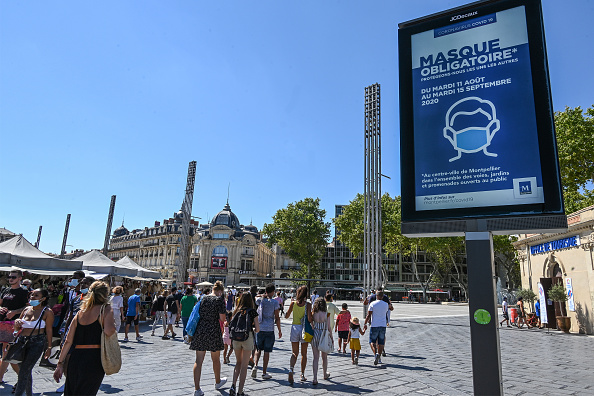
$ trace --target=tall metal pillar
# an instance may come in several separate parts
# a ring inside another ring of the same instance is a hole
[[[42,232],[42,226],[40,225],[39,227],[37,239],[35,245],[36,248],[39,248],[41,234]]]
[[[472,361],[474,395],[503,395],[501,361],[498,328],[498,313],[497,308],[492,234],[488,232],[466,232],[466,240],[468,284]]]
[[[110,205],[107,224],[105,238],[104,240],[103,253],[107,257],[110,238],[114,212],[116,199],[116,195],[112,195]]]
[[[176,279],[177,287],[183,287],[183,283],[185,282],[187,270],[189,268],[191,239],[190,238],[190,231],[194,189],[196,169],[196,161],[190,161],[188,169],[187,181],[184,200],[182,204],[182,214],[183,212],[180,245],[179,262],[177,268],[177,275]]]
[[[364,185],[364,294],[368,295],[382,284],[382,253],[381,212],[381,123],[380,100],[380,85],[377,83],[365,88],[365,115],[364,122],[365,138]]]
[[[69,226],[71,214],[68,214],[67,217],[66,221],[64,234],[63,238],[63,242],[61,250],[60,258],[62,258],[62,260],[65,256],[66,250],[66,245],[69,228]]]

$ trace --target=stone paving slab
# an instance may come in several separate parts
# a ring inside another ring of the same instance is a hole
[[[290,356],[290,321],[282,320],[283,339],[276,342],[270,361],[271,380],[261,380],[259,370],[257,380],[247,377],[245,390],[247,395],[258,396],[281,395],[364,395],[368,394],[403,395],[472,395],[472,365],[470,355],[470,343],[468,307],[461,305],[397,304],[392,316],[392,326],[387,329],[387,354],[381,366],[375,366],[367,342],[368,333],[362,337],[362,351],[358,366],[352,366],[349,354],[345,355],[334,353],[329,356],[329,370],[332,375],[328,381],[322,380],[321,360],[319,366],[319,385],[312,386],[312,354],[309,350],[306,374],[308,381],[289,385],[287,376]],[[502,328],[500,332],[504,394],[509,395],[594,395],[594,377],[592,373],[594,344],[594,337],[561,333],[554,331]],[[151,337],[149,323],[143,323],[140,327],[145,341],[121,343],[124,364],[120,373],[105,378],[99,394],[125,396],[142,395],[181,396],[193,394],[192,367],[195,355],[181,340],[162,340],[159,336]],[[37,366],[33,372],[34,392],[38,395],[60,395],[54,392],[58,386],[52,379],[52,371]],[[215,391],[211,360],[207,353],[202,372],[202,388],[207,395],[228,396],[229,384],[220,391]],[[16,381],[16,374],[11,369],[4,377],[8,384],[0,384],[0,395],[10,395],[12,386]],[[362,318],[362,306],[357,302],[349,302],[352,315]],[[232,356],[232,364],[222,365],[222,375],[231,379],[234,366]],[[163,334],[159,327],[156,334]],[[181,327],[177,331],[181,335]]]

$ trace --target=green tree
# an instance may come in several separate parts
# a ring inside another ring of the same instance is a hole
[[[521,284],[520,264],[517,258],[517,252],[515,247],[511,244],[519,239],[516,236],[500,235],[493,236],[494,256],[495,262],[501,265],[505,270],[505,275],[507,282],[507,290],[511,292],[514,289]],[[501,277],[502,274],[497,274]]]
[[[563,188],[565,208],[568,214],[594,204],[594,190],[592,186],[594,179],[594,145],[592,141],[594,134],[594,107],[590,107],[584,112],[580,107],[572,108],[566,107],[563,112],[556,112],[554,116],[560,167],[561,179]]]
[[[282,247],[290,258],[302,265],[292,273],[293,278],[321,279],[320,263],[330,236],[330,223],[325,222],[326,211],[320,208],[320,199],[306,198],[300,201],[289,204],[285,209],[279,209],[273,217],[273,223],[263,225],[262,233],[268,238],[267,245],[277,244]],[[309,287],[311,288],[311,282],[307,281]]]

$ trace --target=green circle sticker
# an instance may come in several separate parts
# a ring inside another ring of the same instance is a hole
[[[474,316],[474,320],[479,324],[485,325],[491,322],[491,316],[490,314],[487,310],[483,309],[479,309],[475,311]]]

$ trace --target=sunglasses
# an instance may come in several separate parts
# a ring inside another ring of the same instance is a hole
[[[8,276],[8,279],[16,279],[19,277],[17,276]]]

